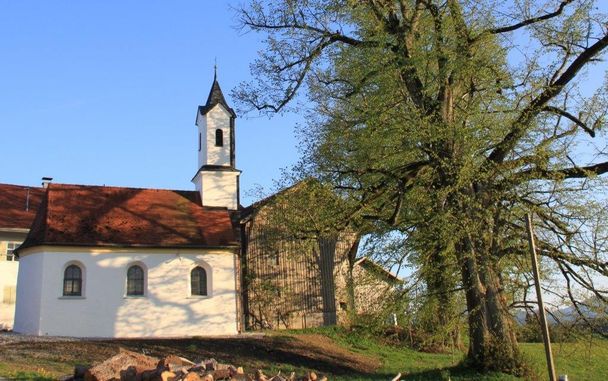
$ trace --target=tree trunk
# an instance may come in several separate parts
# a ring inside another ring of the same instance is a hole
[[[479,253],[474,247],[470,239],[466,239],[459,251],[459,256],[461,260],[461,273],[466,297],[470,338],[469,342],[468,361],[470,365],[483,370],[492,371],[500,371],[512,374],[521,375],[525,374],[525,368],[517,344],[510,316],[506,307],[504,298],[501,293],[497,273],[489,261],[490,253]]]

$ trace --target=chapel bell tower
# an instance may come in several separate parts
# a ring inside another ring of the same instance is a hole
[[[203,206],[225,207],[231,210],[239,209],[239,176],[241,171],[235,168],[235,123],[236,115],[233,109],[228,106],[217,80],[217,73],[215,73],[213,83],[206,104],[198,107],[196,122],[198,129],[198,170],[192,181],[200,193]]]

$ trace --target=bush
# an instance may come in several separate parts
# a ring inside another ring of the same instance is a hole
[[[541,326],[539,321],[535,315],[528,314],[524,323],[517,326],[516,331],[518,342],[539,343],[543,343],[543,336]],[[571,342],[576,341],[576,338],[585,334],[585,330],[581,327],[573,323],[567,324],[551,324],[549,328],[550,338],[551,342]]]

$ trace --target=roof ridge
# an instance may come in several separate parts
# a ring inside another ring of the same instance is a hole
[[[88,184],[57,183],[49,183],[49,189],[58,189],[65,188],[63,189],[93,188],[113,189],[142,190],[161,191],[176,192],[198,192],[195,190],[175,189],[161,188],[147,188],[143,187],[123,186],[108,185]]]
[[[17,188],[22,188],[39,189],[44,189],[43,187],[30,185],[25,185],[6,183],[0,183],[0,186],[9,186]]]

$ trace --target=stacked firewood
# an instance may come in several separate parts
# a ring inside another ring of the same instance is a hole
[[[218,380],[241,381],[327,381],[326,377],[310,372],[303,376],[297,376],[294,372],[288,376],[279,374],[270,377],[259,369],[253,374],[246,374],[242,368],[220,363],[213,359],[207,359],[197,363],[181,357],[170,355],[160,359],[121,349],[120,353],[92,367],[76,366],[73,375],[62,377],[63,381],[113,381],[117,380],[124,381],[214,381]]]

